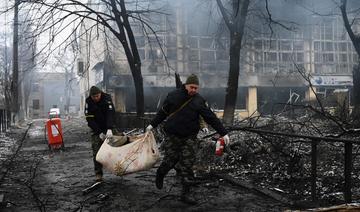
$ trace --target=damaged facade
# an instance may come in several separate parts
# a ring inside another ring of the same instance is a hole
[[[257,25],[255,35],[246,34],[241,52],[239,87],[237,103],[238,114],[242,117],[249,116],[257,112],[268,113],[282,110],[284,105],[278,106],[278,103],[291,103],[300,104],[314,100],[315,96],[307,81],[299,74],[299,70],[312,74],[311,82],[314,86],[315,91],[324,98],[340,92],[345,95],[346,101],[350,102],[350,91],[352,87],[352,68],[357,62],[358,58],[343,25],[341,17],[326,17],[306,16],[296,31],[279,30],[276,34],[270,35],[268,26],[256,23],[253,19],[248,18],[247,24]],[[192,73],[198,74],[200,80],[201,94],[206,98],[213,109],[223,109],[229,68],[229,37],[225,27],[220,27],[207,19],[209,13],[198,8],[191,9],[185,8],[184,4],[174,2],[166,14],[151,13],[152,27],[157,33],[158,39],[153,35],[145,35],[139,23],[133,23],[132,28],[135,35],[142,63],[142,72],[144,84],[145,106],[145,112],[155,112],[167,93],[175,87],[174,72],[178,72],[183,80]],[[80,85],[81,102],[80,109],[83,110],[85,100],[92,85],[96,85],[112,95],[117,112],[135,112],[135,92],[131,72],[121,45],[109,32],[107,36],[101,33],[86,31],[80,39],[80,47],[81,55],[78,59],[78,74],[81,78]],[[159,40],[163,50],[158,45]],[[216,30],[221,32],[214,35]]]

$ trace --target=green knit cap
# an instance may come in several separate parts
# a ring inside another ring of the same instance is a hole
[[[90,88],[90,96],[92,96],[98,94],[102,92],[101,89],[97,88],[99,87],[93,86]]]
[[[199,85],[199,81],[198,77],[194,74],[191,74],[187,79],[185,83],[186,84],[194,84]]]

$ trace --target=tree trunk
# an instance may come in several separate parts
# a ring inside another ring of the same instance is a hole
[[[234,118],[234,114],[236,106],[238,85],[239,74],[240,54],[242,38],[244,33],[245,24],[248,11],[249,4],[249,0],[232,0],[232,16],[228,13],[223,5],[221,0],[217,0],[218,5],[221,13],[230,33],[230,62],[228,80],[226,96],[225,95],[224,115],[223,120],[225,125],[232,125]]]
[[[15,0],[14,13],[14,20],[13,49],[13,70],[11,86],[12,101],[11,102],[11,111],[16,114],[17,114],[19,110],[18,97],[19,90],[18,83],[18,66],[19,68],[18,61],[18,10],[19,0]]]
[[[26,63],[27,68],[24,69],[23,74],[23,78],[22,82],[23,86],[23,94],[24,108],[23,106],[24,114],[25,118],[29,118],[29,113],[28,115],[29,109],[29,100],[32,89],[33,77],[34,72],[33,71],[33,67],[35,66],[33,62],[29,63]]]
[[[4,66],[3,68],[5,73],[4,76],[4,84],[5,106],[7,121],[9,120],[11,108],[11,91],[10,84],[11,78],[8,64],[10,64],[8,55],[8,51],[6,45],[5,46],[5,53]],[[10,123],[8,122],[7,122],[8,126],[7,124],[8,127]]]
[[[29,118],[28,110],[29,108],[29,100],[31,89],[31,85],[32,81],[31,78],[30,79],[26,79],[26,82],[24,86],[24,109],[25,117],[28,118]],[[27,77],[32,77],[33,76],[29,76]]]
[[[65,71],[65,102],[64,109],[65,113],[63,113],[67,116],[69,115],[69,111],[70,97],[70,80],[71,76],[69,76],[70,74],[68,68],[66,68]]]
[[[223,120],[226,126],[227,125],[232,125],[234,118],[234,114],[236,106],[238,86],[239,72],[240,55],[241,43],[241,36],[243,36],[236,32],[231,32],[230,39],[230,63],[228,79],[227,88],[225,99],[224,114]]]
[[[136,108],[137,116],[139,117],[143,117],[144,115],[144,99],[143,84],[143,80],[141,72],[141,66],[133,66],[134,70],[132,70],[132,74],[134,82],[136,95]]]
[[[133,33],[129,22],[124,0],[117,1],[111,0],[112,10],[115,16],[115,20],[118,26],[119,32],[112,31],[121,43],[124,49],[130,68],[133,78],[135,87],[136,99],[136,111],[138,117],[144,117],[144,101],[143,80],[141,70],[141,62],[136,43],[135,38]],[[117,8],[116,3],[119,3],[121,9],[121,13]]]
[[[137,117],[143,117],[144,115],[144,107],[145,109],[144,102],[144,95],[143,84],[143,80],[141,72],[141,63],[139,62],[135,62],[131,51],[127,42],[121,42],[123,47],[124,47],[125,54],[127,58],[132,75],[135,88],[136,100],[136,109]],[[125,40],[120,38],[124,36],[122,33],[122,35],[118,35],[118,39],[121,41]]]
[[[353,68],[353,101],[354,107],[352,113],[352,117],[354,121],[355,126],[360,126],[360,63]]]

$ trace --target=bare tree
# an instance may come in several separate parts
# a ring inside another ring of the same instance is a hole
[[[19,110],[19,89],[18,85],[19,77],[19,73],[18,52],[18,23],[19,25],[18,18],[18,14],[20,1],[19,0],[15,0],[14,10],[13,37],[13,53],[12,74],[12,78],[10,87],[11,93],[11,109],[13,122],[15,121],[14,118],[17,114]]]
[[[21,1],[16,0],[13,6],[0,12],[6,16],[7,11],[8,12],[14,13],[14,17],[12,26],[13,28],[13,44],[12,48],[7,47],[6,41],[7,39],[7,35],[5,35],[5,43],[4,50],[2,53],[2,67],[4,71],[4,80],[3,87],[5,99],[6,110],[12,113],[12,116],[9,114],[13,122],[23,120],[27,116],[29,95],[31,91],[32,77],[31,73],[35,66],[35,58],[36,40],[34,39],[29,40],[28,38],[32,38],[32,33],[31,24],[24,22],[24,14],[21,10]]]
[[[360,36],[359,32],[356,33],[352,25],[354,23],[355,19],[350,23],[348,16],[347,9],[347,0],[341,0],[340,8],[345,28],[351,40],[355,50],[358,56],[358,63],[353,69],[353,85],[354,109],[352,114],[354,119],[355,120],[359,120],[360,116],[360,58]]]
[[[221,0],[216,0],[226,25],[228,27],[230,34],[230,63],[228,79],[226,97],[225,96],[224,115],[223,120],[225,124],[230,125],[233,123],[235,109],[237,96],[239,74],[240,66],[239,68],[240,56],[241,44],[244,33],[246,19],[248,12],[249,4],[249,0],[232,0],[231,5],[231,12],[228,12],[225,8]]]
[[[36,59],[35,57],[37,40],[32,37],[32,33],[33,33],[31,24],[21,24],[19,27],[20,35],[18,39],[19,45],[19,86],[21,86],[21,92],[19,96],[21,100],[19,103],[21,105],[19,113],[20,112],[24,114],[18,114],[25,117],[20,117],[20,119],[29,117],[28,110],[29,112],[29,98],[32,90],[33,78],[33,74],[36,67]],[[21,20],[24,16],[19,16]]]
[[[217,4],[220,10],[221,14],[228,29],[230,34],[230,62],[227,86],[224,109],[224,115],[223,120],[226,125],[232,125],[234,118],[234,114],[236,106],[238,86],[239,75],[240,71],[240,54],[242,47],[242,41],[244,36],[246,25],[246,21],[249,11],[249,4],[256,1],[244,0],[234,0],[228,1],[228,6],[226,7],[222,2],[222,0],[217,0]],[[285,24],[278,21],[273,18],[268,5],[268,0],[266,0],[264,4],[265,10],[265,14],[261,13],[258,18],[262,21],[266,23],[269,29],[271,34],[269,36],[271,37],[274,32],[273,25],[276,25],[287,30],[292,30],[293,28],[285,25]],[[289,22],[292,26],[295,23]],[[264,10],[259,7],[258,10]]]
[[[12,61],[11,59],[12,58],[8,56],[11,55],[11,48],[7,47],[9,46],[4,45],[4,46],[1,50],[0,56],[1,60],[0,62],[1,64],[1,70],[2,68],[4,73],[1,79],[2,81],[1,86],[2,84],[2,89],[4,96],[5,110],[7,114],[6,115],[7,117],[11,117],[11,112],[10,114],[11,108],[11,97],[10,82],[11,78],[10,71],[10,65]],[[10,118],[6,120],[9,121],[7,124],[10,125]],[[5,39],[6,41],[6,36]]]
[[[47,1],[45,0],[41,1],[32,1],[27,4],[31,6],[30,10],[33,14],[30,18],[37,23],[37,27],[38,35],[48,33],[51,41],[71,24],[65,24],[70,21],[77,24],[71,33],[75,33],[81,25],[84,20],[92,24],[88,30],[95,30],[98,36],[101,31],[106,35],[106,31],[111,32],[121,44],[128,62],[134,82],[136,94],[136,110],[138,116],[143,116],[144,112],[144,104],[143,81],[141,70],[141,62],[134,35],[131,26],[131,18],[138,21],[143,22],[143,19],[139,18],[140,13],[153,12],[146,7],[139,6],[146,3],[136,1],[127,3],[123,0],[100,0],[95,3],[83,3],[77,0],[57,0]],[[127,10],[128,4],[133,4],[134,10]],[[47,46],[40,50],[44,50],[53,44],[50,41]],[[74,37],[70,35],[64,40],[70,40]],[[149,27],[145,22],[144,26]],[[140,8],[145,8],[147,9],[138,9]]]

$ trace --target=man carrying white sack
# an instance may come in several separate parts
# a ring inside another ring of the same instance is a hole
[[[113,136],[114,124],[114,120],[115,112],[113,103],[110,95],[103,92],[96,86],[92,86],[90,89],[90,96],[86,99],[85,110],[84,109],[86,119],[88,124],[92,131],[91,140],[93,153],[94,171],[95,169],[96,181],[103,181],[103,175],[102,164],[96,161],[96,155],[99,150],[105,139]]]
[[[229,137],[226,130],[220,121],[207,105],[205,99],[198,93],[199,85],[199,80],[197,76],[192,74],[187,79],[185,84],[180,88],[169,93],[161,108],[157,113],[155,118],[151,121],[149,126],[145,129],[148,131],[159,125],[163,121],[166,119],[166,123],[164,125],[164,130],[166,134],[166,139],[164,144],[165,154],[161,164],[157,170],[156,177],[156,187],[160,190],[163,186],[163,182],[164,178],[169,171],[177,165],[177,171],[180,171],[181,181],[182,185],[181,200],[186,203],[191,204],[197,204],[196,200],[192,196],[190,192],[190,187],[194,182],[194,176],[192,168],[195,158],[195,153],[194,146],[196,146],[196,137],[200,129],[200,116],[223,137],[226,144],[229,144]]]

